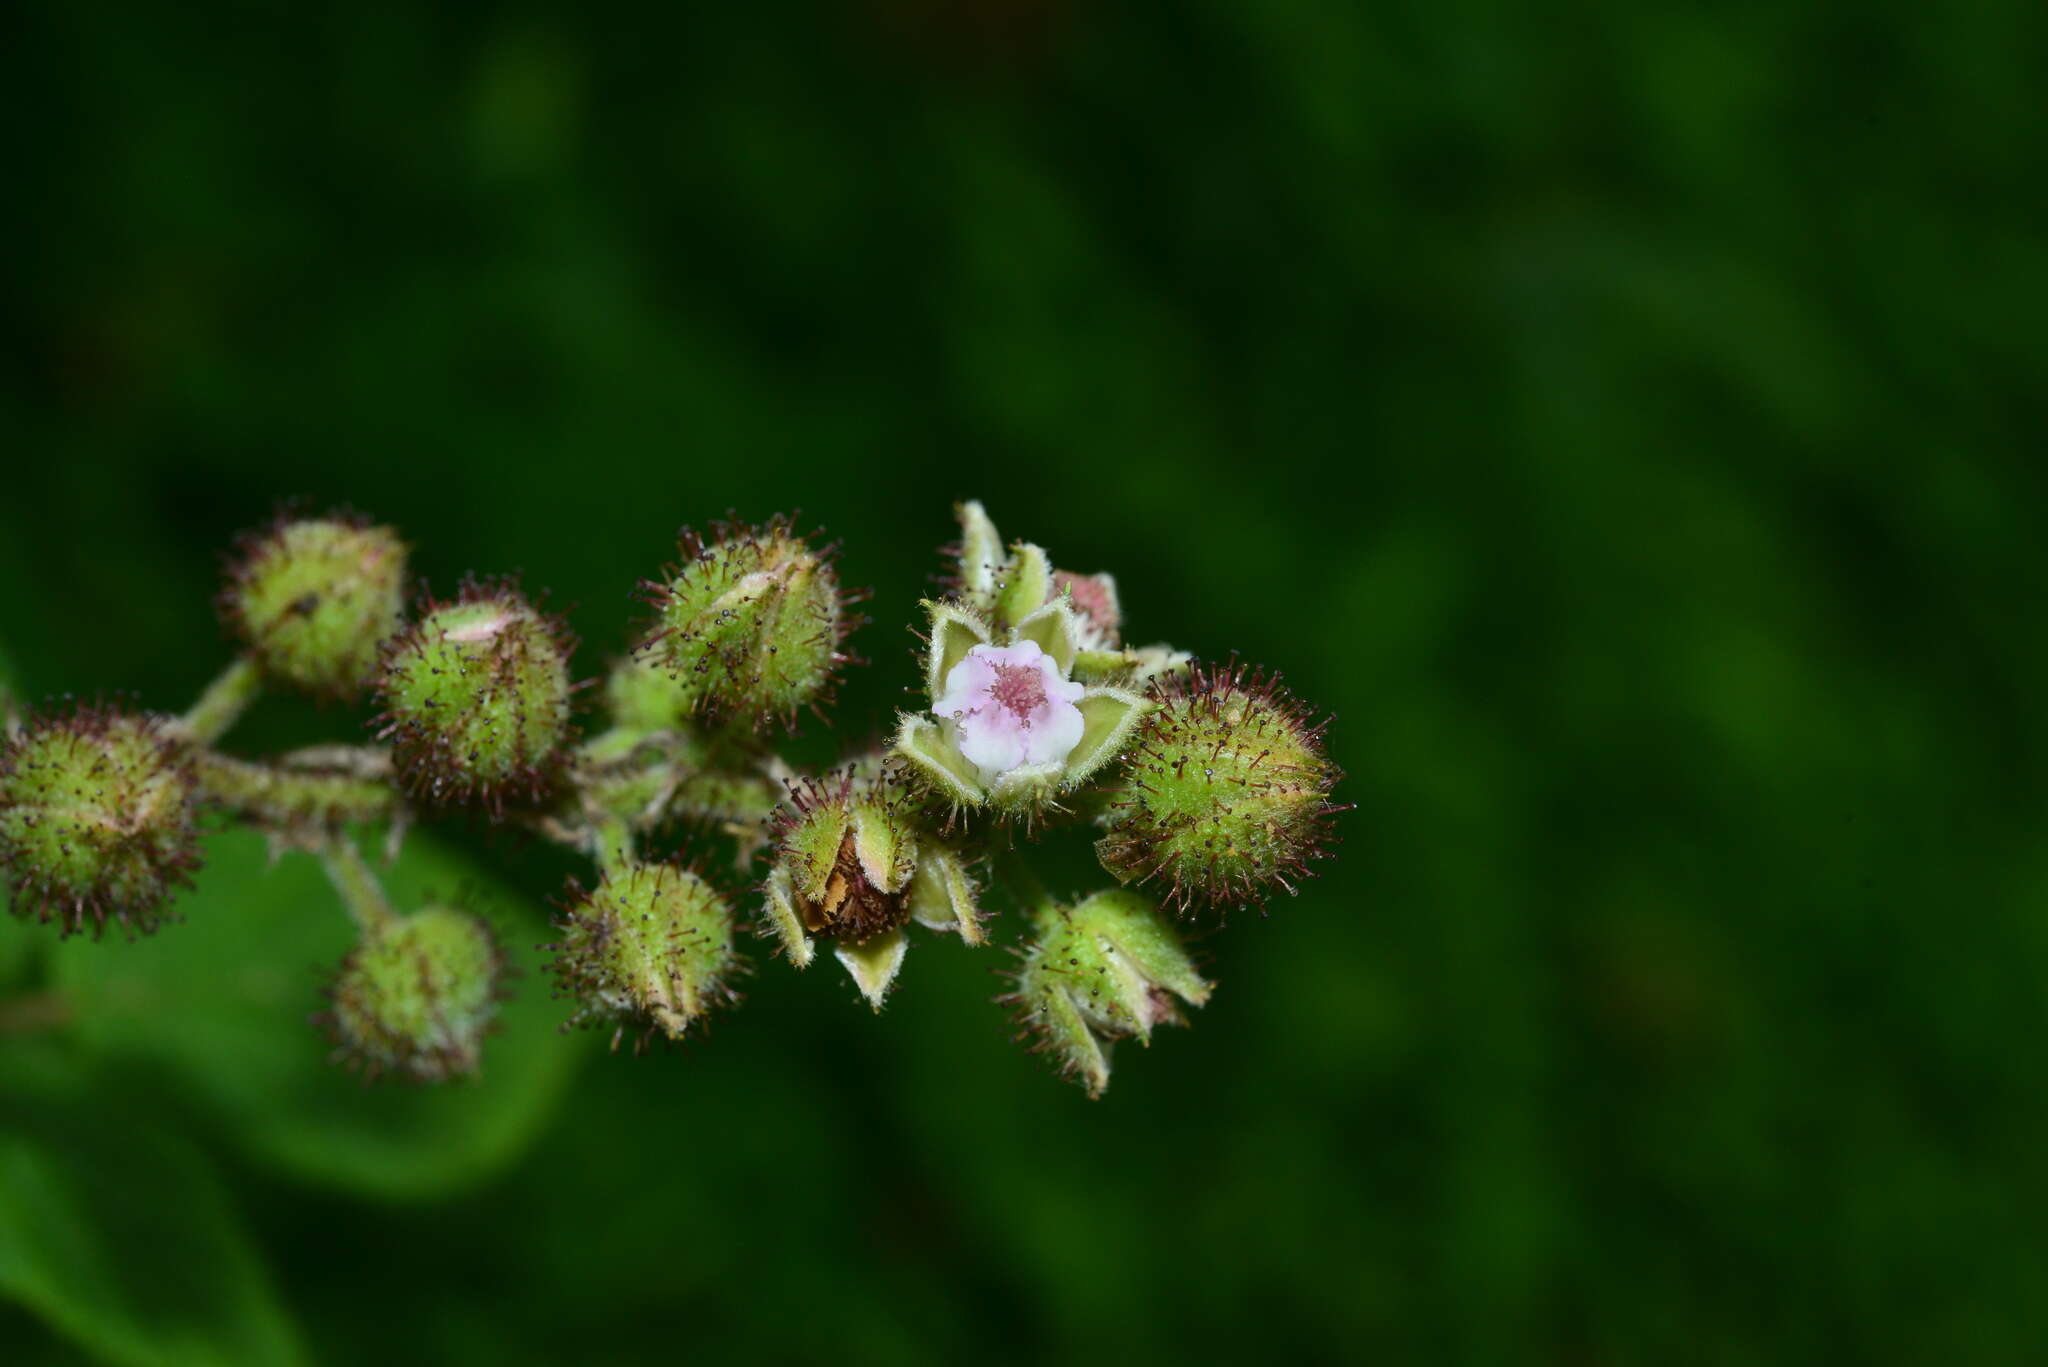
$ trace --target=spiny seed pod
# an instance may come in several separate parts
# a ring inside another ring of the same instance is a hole
[[[679,563],[641,588],[656,613],[636,654],[659,668],[672,686],[678,710],[760,728],[776,717],[790,722],[799,707],[827,702],[834,670],[853,658],[839,650],[844,638],[861,620],[846,613],[853,596],[842,593],[832,562],[837,546],[814,549],[804,537],[792,533],[790,520],[779,515],[758,529],[727,522],[714,524],[709,540],[687,529],[682,533]]]
[[[219,601],[223,617],[237,637],[249,647],[269,677],[323,696],[351,698],[376,678],[381,648],[400,627],[407,549],[392,530],[349,514],[309,520],[278,519],[268,529],[242,537]]]
[[[734,949],[730,908],[716,890],[696,873],[666,864],[639,864],[606,872],[597,887],[585,895],[579,887],[557,923],[563,938],[547,948],[555,952],[552,968],[562,992],[582,1003],[568,1026],[609,1022],[615,1026],[614,1047],[625,1030],[637,1028],[643,1041],[656,1030],[672,1041],[682,1038],[690,1024],[715,1006],[738,1000],[728,983],[740,964]]]
[[[432,906],[366,933],[342,964],[329,990],[330,1009],[316,1018],[336,1047],[336,1057],[374,1078],[387,1071],[428,1083],[476,1070],[483,1038],[491,1029],[503,991],[504,961],[486,925],[475,916],[449,907]]]
[[[1332,815],[1346,808],[1328,801],[1341,772],[1323,751],[1326,722],[1311,722],[1305,708],[1273,675],[1233,665],[1193,669],[1155,682],[1151,696],[1156,705],[1143,719],[1123,777],[1102,819],[1109,832],[1095,846],[1103,866],[1125,883],[1162,880],[1169,904],[1184,913],[1197,903],[1225,905],[1262,901],[1276,882],[1294,893],[1294,879],[1309,874],[1308,861],[1326,855]]]
[[[1017,1024],[1034,1040],[1033,1050],[1048,1053],[1063,1072],[1081,1083],[1094,1098],[1108,1085],[1110,1046],[1115,1039],[1133,1037],[1148,1045],[1154,1025],[1183,1023],[1175,998],[1197,1007],[1207,1001],[1213,985],[1202,979],[1171,926],[1149,899],[1128,890],[1100,892],[1067,909],[1055,908],[1039,917],[1037,940],[1022,959],[1013,992],[997,1000],[1015,1008]]]
[[[0,748],[0,861],[8,871],[15,914],[60,925],[64,937],[88,928],[97,939],[110,920],[119,921],[130,934],[152,932],[166,915],[167,902],[200,863],[194,819],[195,780],[185,757],[163,734],[159,720],[98,703],[33,719]]]
[[[409,790],[427,800],[450,803],[480,802],[496,811],[509,798],[539,796],[551,782],[569,733],[573,686],[568,665],[574,642],[561,621],[537,612],[510,583],[469,581],[452,604],[431,605],[388,651],[378,689],[384,706],[379,737],[393,740],[395,766]]]

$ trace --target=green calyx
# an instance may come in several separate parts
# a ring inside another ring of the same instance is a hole
[[[1156,1025],[1184,1023],[1177,1004],[1203,1005],[1213,988],[1198,973],[1170,923],[1147,898],[1127,890],[1100,892],[1068,908],[1051,908],[1040,914],[1037,938],[1018,972],[1015,991],[1003,999],[1016,1008],[1018,1023],[1034,1036],[1036,1049],[1048,1053],[1060,1069],[1098,1097],[1109,1084],[1111,1043],[1132,1036],[1147,1044]]]
[[[1125,883],[1161,881],[1170,903],[1183,912],[1196,904],[1227,905],[1261,901],[1276,884],[1292,892],[1311,861],[1326,854],[1331,816],[1340,809],[1328,797],[1341,772],[1322,751],[1322,725],[1311,723],[1300,703],[1271,676],[1228,668],[1199,667],[1154,686],[1155,709],[1144,719],[1121,785],[1102,819],[1108,830],[1095,846],[1102,865]]]
[[[9,872],[15,914],[59,925],[64,936],[88,929],[98,939],[111,919],[133,933],[153,931],[164,917],[167,901],[200,862],[194,816],[195,783],[189,764],[161,732],[159,720],[89,704],[65,714],[34,719],[0,749],[0,860]]]
[[[607,872],[594,890],[573,902],[558,923],[562,938],[550,947],[556,954],[551,968],[564,992],[582,1003],[571,1024],[611,1024],[621,1033],[629,1029],[680,1040],[690,1025],[714,1007],[738,999],[728,984],[739,963],[734,947],[730,908],[718,892],[697,874],[671,865],[638,863]]]
[[[814,956],[816,940],[826,939],[866,1000],[879,1011],[896,978],[909,944],[904,927],[913,919],[933,930],[956,933],[971,947],[986,941],[967,855],[920,826],[917,807],[898,773],[869,759],[827,777],[795,783],[773,831],[773,863],[764,888],[767,920],[793,965],[805,968]]]
[[[816,550],[781,516],[758,528],[718,523],[709,539],[685,531],[678,565],[644,590],[657,611],[637,655],[655,668],[670,690],[665,701],[642,680],[630,681],[633,706],[640,714],[705,716],[743,727],[761,728],[777,718],[787,725],[800,707],[826,700],[835,670],[849,659],[839,647],[857,621],[849,617],[828,548]]]
[[[479,802],[496,809],[513,796],[536,796],[548,786],[568,735],[574,686],[569,675],[570,638],[558,622],[541,615],[509,585],[471,583],[454,603],[430,608],[389,652],[378,688],[384,707],[380,737],[392,739],[397,772],[414,794],[437,803]]]
[[[245,538],[220,601],[224,617],[272,679],[324,696],[353,697],[376,678],[381,647],[400,629],[407,549],[390,528],[338,516],[318,519],[280,521],[265,532]]]
[[[823,780],[807,779],[792,786],[773,833],[773,863],[767,885],[769,919],[791,961],[803,967],[810,960],[814,936],[855,945],[898,930],[910,916],[905,894],[916,870],[917,838],[903,790],[893,781],[845,769]]]
[[[434,1083],[477,1069],[482,1041],[491,1027],[500,996],[503,961],[487,927],[475,915],[438,905],[369,929],[343,964],[330,989],[331,1007],[320,1019],[343,1058],[373,1077],[387,1072]]]

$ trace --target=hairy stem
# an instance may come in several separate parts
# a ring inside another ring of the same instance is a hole
[[[246,761],[203,750],[196,757],[195,770],[203,795],[240,818],[271,828],[297,828],[388,819],[399,809],[399,796],[388,783],[363,773],[335,770],[326,772],[290,769],[291,755],[273,765]]]
[[[606,875],[622,873],[635,862],[634,838],[628,821],[616,815],[600,817],[591,828],[591,854]]]
[[[344,904],[365,934],[373,934],[394,924],[398,918],[383,890],[352,840],[344,833],[339,833],[322,845],[318,853],[324,867]]]
[[[245,655],[238,658],[210,683],[193,706],[176,721],[177,729],[197,746],[210,746],[228,731],[260,693],[262,684],[260,670],[253,657]]]

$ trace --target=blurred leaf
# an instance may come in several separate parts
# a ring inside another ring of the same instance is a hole
[[[101,1360],[123,1364],[233,1364],[238,1367],[307,1361],[301,1340],[239,1218],[207,1160],[188,1142],[159,1128],[144,1129],[98,1107],[89,1110],[48,1094],[26,1101],[18,1069],[10,1066],[0,1129],[0,1294],[15,1300],[57,1332]]]
[[[369,1086],[327,1059],[328,1045],[308,1018],[323,1006],[323,979],[353,944],[354,930],[315,859],[290,853],[271,866],[261,836],[233,831],[212,838],[197,889],[178,904],[185,921],[137,943],[69,941],[55,950],[54,986],[73,1003],[77,1038],[94,1051],[149,1059],[176,1070],[217,1111],[227,1133],[255,1156],[305,1178],[397,1198],[444,1192],[484,1180],[514,1160],[555,1109],[582,1048],[556,1031],[563,1014],[538,976],[538,927],[523,919],[493,917],[508,895],[477,897],[486,880],[475,868],[419,834],[384,878],[394,902],[405,908],[433,899],[462,901],[495,921],[509,961],[522,971],[501,1017],[504,1028],[486,1043],[481,1077],[431,1088],[388,1082]]]

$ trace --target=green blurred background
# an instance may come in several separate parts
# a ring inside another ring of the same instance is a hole
[[[1487,0],[1108,6],[1058,0],[870,0],[842,5],[315,9],[31,4],[8,20],[0,645],[26,693],[117,687],[180,708],[227,656],[208,606],[222,547],[285,494],[356,505],[400,526],[431,583],[508,568],[570,605],[590,673],[625,642],[631,584],[671,554],[677,524],[795,507],[846,540],[846,575],[878,590],[835,738],[864,739],[915,682],[907,625],[958,497],[985,497],[1004,530],[1119,576],[1135,637],[1270,662],[1337,719],[1345,847],[1318,883],[1204,942],[1224,987],[1189,1029],[1122,1052],[1108,1098],[1093,1104],[1008,1043],[987,955],[923,943],[879,1019],[837,978],[762,961],[745,1008],[683,1051],[634,1059],[551,1033],[562,1009],[530,975],[480,1085],[445,1095],[359,1089],[300,1023],[346,934],[311,865],[226,840],[182,925],[145,944],[65,945],[10,920],[0,932],[0,999],[70,1003],[62,1028],[0,1009],[0,1357],[11,1362],[641,1363],[650,1361],[1325,1360],[1560,1364],[2039,1361],[2047,1338],[2048,884],[2043,422],[2042,10],[2020,3],[1530,7]],[[407,855],[404,887],[481,886],[512,942],[532,944],[567,863],[545,850],[459,828]],[[354,730],[357,716],[279,701],[234,738],[255,749]]]

